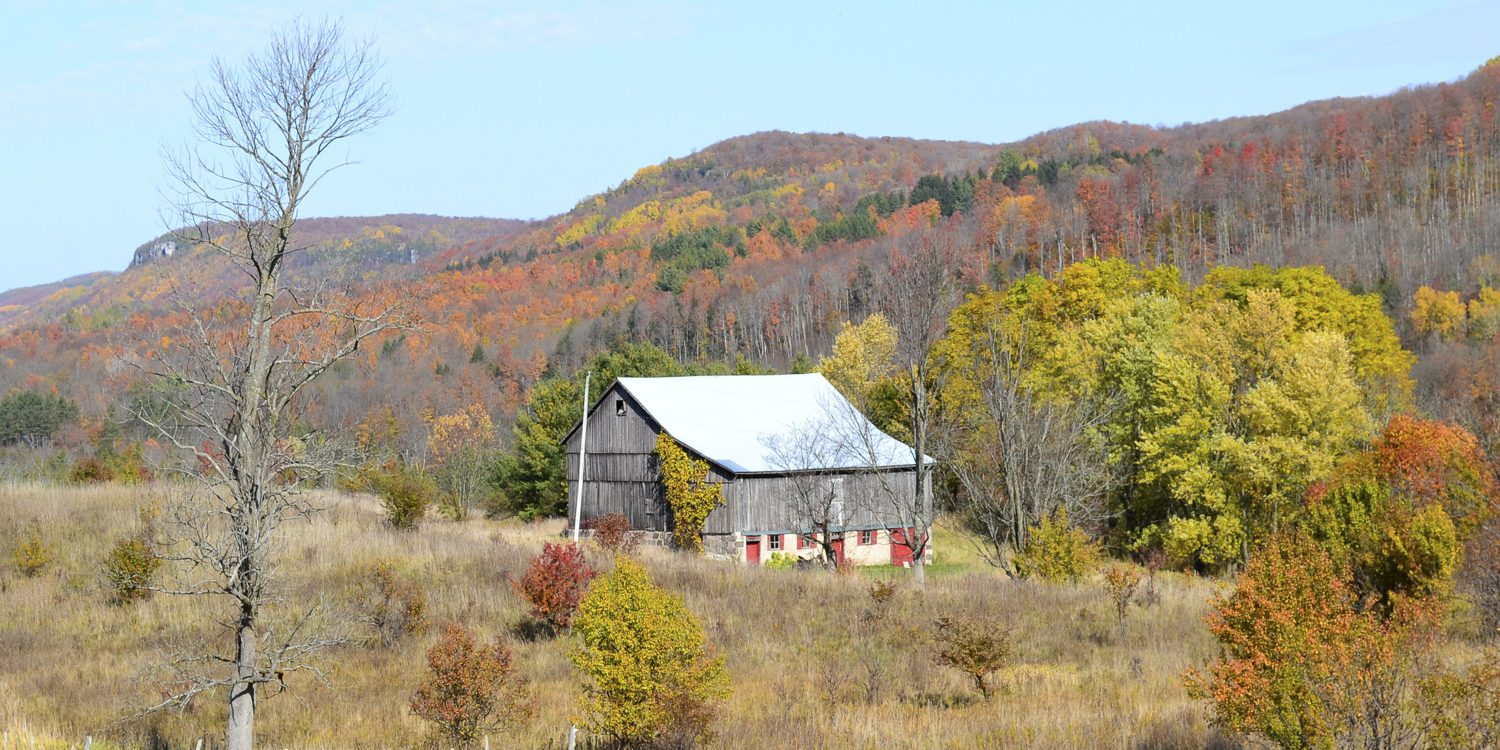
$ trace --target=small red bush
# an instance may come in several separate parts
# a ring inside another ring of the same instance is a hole
[[[593,540],[607,551],[617,554],[629,554],[633,552],[638,542],[636,535],[632,533],[630,521],[623,513],[611,513],[589,521],[589,525],[593,532]]]
[[[512,652],[502,640],[489,645],[478,642],[468,630],[456,624],[449,624],[436,644],[427,653],[428,673],[408,703],[413,714],[434,723],[438,732],[449,746],[472,747],[483,732],[519,721],[530,711],[526,681],[515,673]]]
[[[541,554],[533,558],[524,575],[515,585],[516,592],[531,605],[531,614],[556,631],[569,628],[585,589],[597,573],[588,563],[580,547],[574,543],[558,544],[546,543]]]

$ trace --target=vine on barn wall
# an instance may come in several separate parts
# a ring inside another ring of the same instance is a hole
[[[667,434],[661,433],[657,435],[656,453],[660,461],[661,474],[667,500],[674,514],[673,533],[675,545],[680,549],[688,549],[701,553],[703,528],[710,513],[722,503],[722,484],[708,480],[708,464],[704,461],[693,459]]]

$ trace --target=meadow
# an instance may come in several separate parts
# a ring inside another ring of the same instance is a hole
[[[1100,580],[1057,586],[1010,579],[978,558],[967,539],[948,525],[937,536],[939,564],[921,591],[898,569],[875,569],[847,575],[805,570],[765,571],[650,548],[638,552],[656,582],[682,595],[727,663],[733,691],[718,717],[713,747],[932,748],[1018,747],[1175,748],[1234,746],[1209,726],[1207,708],[1189,699],[1180,675],[1212,658],[1216,648],[1202,621],[1215,581],[1165,572],[1156,575],[1152,597],[1139,597],[1121,624]],[[262,699],[258,730],[265,748],[427,747],[430,729],[406,708],[438,626],[457,621],[485,637],[509,638],[521,673],[530,680],[535,711],[525,724],[491,736],[491,747],[564,747],[579,692],[579,677],[567,659],[571,638],[540,636],[510,585],[545,541],[558,539],[562,522],[429,521],[413,532],[393,531],[370,496],[332,493],[320,498],[325,510],[288,528],[280,558],[287,607],[323,600],[333,623],[360,637],[359,606],[375,565],[385,561],[427,593],[429,628],[390,647],[354,642],[323,653],[323,675],[289,674],[285,693]],[[35,738],[37,748],[79,747],[90,736],[94,747],[211,748],[222,742],[223,697],[202,695],[185,711],[136,716],[162,695],[160,666],[175,647],[218,637],[212,622],[223,603],[159,595],[126,607],[108,604],[100,563],[115,541],[138,525],[140,509],[170,501],[169,486],[76,486],[0,484],[0,548],[7,552],[0,575],[0,725],[12,743]],[[996,696],[984,702],[963,675],[935,664],[927,634],[935,617],[957,614],[982,617],[1011,632],[1015,656],[998,676]],[[21,575],[8,553],[35,529],[56,556],[35,578]],[[872,614],[871,580],[896,580],[897,592],[880,616]],[[609,556],[590,546],[594,565],[608,569]]]

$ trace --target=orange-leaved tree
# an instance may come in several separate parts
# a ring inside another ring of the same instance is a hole
[[[542,552],[533,559],[522,577],[515,585],[516,592],[531,605],[531,615],[544,623],[556,633],[569,628],[584,592],[597,573],[587,561],[579,545],[545,543]]]
[[[1376,608],[1362,608],[1345,569],[1307,535],[1281,535],[1272,539],[1251,557],[1233,592],[1216,596],[1207,622],[1221,649],[1221,657],[1204,674],[1193,670],[1185,678],[1192,693],[1211,702],[1216,723],[1232,733],[1259,736],[1284,749],[1331,748],[1335,737],[1350,738],[1373,735],[1416,740],[1418,729],[1409,712],[1422,647],[1434,621],[1430,600],[1406,599],[1387,617]]]
[[[1447,591],[1462,559],[1464,547],[1495,512],[1497,482],[1475,435],[1449,423],[1399,416],[1392,419],[1373,448],[1349,460],[1328,480],[1313,486],[1308,492],[1303,527],[1338,563],[1347,566],[1359,596],[1376,598],[1388,610],[1401,597],[1426,597]]]

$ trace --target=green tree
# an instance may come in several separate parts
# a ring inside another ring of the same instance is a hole
[[[586,679],[580,706],[586,727],[627,746],[650,745],[670,735],[691,742],[701,742],[709,738],[713,707],[730,693],[723,658],[710,655],[700,623],[679,597],[654,585],[640,563],[625,557],[617,558],[615,571],[596,578],[574,616],[573,629],[580,642],[570,658]]]
[[[30,390],[12,392],[0,400],[0,445],[23,443],[34,448],[39,447],[51,439],[61,426],[77,418],[79,409],[75,403],[59,395],[42,393]]]
[[[497,462],[491,480],[499,494],[490,509],[493,514],[516,513],[527,519],[565,514],[568,506],[568,492],[562,440],[579,420],[585,371],[592,372],[593,398],[604,392],[619,376],[669,376],[690,374],[692,369],[682,365],[661,349],[649,344],[628,344],[618,349],[599,354],[581,371],[570,377],[545,378],[532,391],[525,409],[517,416],[513,449]]]

